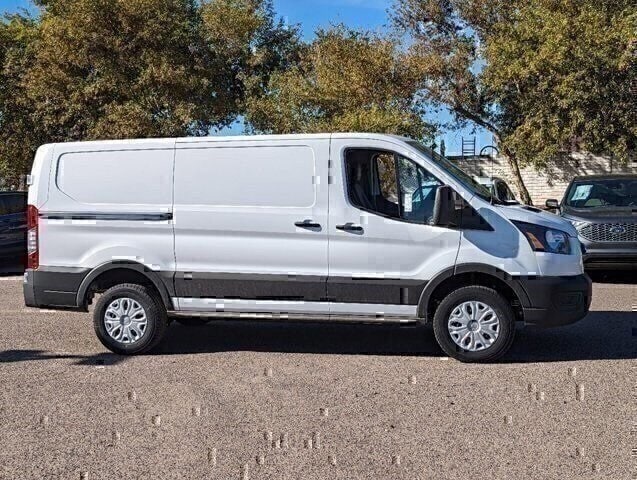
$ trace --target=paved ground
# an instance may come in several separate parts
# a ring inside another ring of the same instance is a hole
[[[22,306],[20,279],[0,277],[0,479],[270,479],[540,479],[637,479],[637,322],[637,282],[634,274],[620,278],[601,278],[594,288],[593,313],[574,326],[551,330],[528,328],[521,331],[507,360],[495,365],[464,365],[441,356],[430,329],[381,326],[217,322],[197,329],[171,324],[168,339],[156,354],[128,359],[107,353],[94,337],[89,315],[28,310]]]

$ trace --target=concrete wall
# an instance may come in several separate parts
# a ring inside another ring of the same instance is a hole
[[[572,154],[571,159],[559,165],[559,168],[555,166],[548,172],[537,172],[532,166],[522,169],[522,176],[535,206],[543,206],[546,199],[551,198],[561,200],[570,181],[576,176],[599,174],[615,174],[626,173],[637,174],[637,159],[623,165],[609,157],[603,157],[586,154]],[[513,192],[518,194],[511,170],[503,157],[492,157],[482,156],[470,158],[450,157],[461,168],[471,175],[484,176],[496,176],[504,179],[510,186]]]

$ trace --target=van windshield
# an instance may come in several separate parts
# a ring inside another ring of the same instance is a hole
[[[474,194],[492,203],[500,204],[501,203],[492,193],[490,189],[479,183],[448,159],[429,148],[416,141],[409,141],[408,144],[417,150],[451,175],[468,190]]]

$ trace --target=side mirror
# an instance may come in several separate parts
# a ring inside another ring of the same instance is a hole
[[[457,226],[458,218],[456,195],[455,191],[449,185],[444,185],[437,188],[431,224],[435,226],[441,226],[445,227],[450,226]]]
[[[559,208],[559,204],[558,200],[554,199],[547,199],[545,203],[545,205],[548,209],[553,210],[558,210]]]

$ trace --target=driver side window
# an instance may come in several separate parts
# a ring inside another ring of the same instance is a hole
[[[347,190],[350,202],[357,208],[384,216],[416,223],[428,224],[432,217],[437,187],[443,185],[437,179],[423,168],[405,157],[390,152],[361,149],[350,149],[346,155]]]
[[[399,183],[401,194],[401,217],[406,220],[422,223],[429,223],[433,215],[436,192],[437,188],[442,185],[436,178],[420,166],[403,157],[398,156],[398,171]]]

